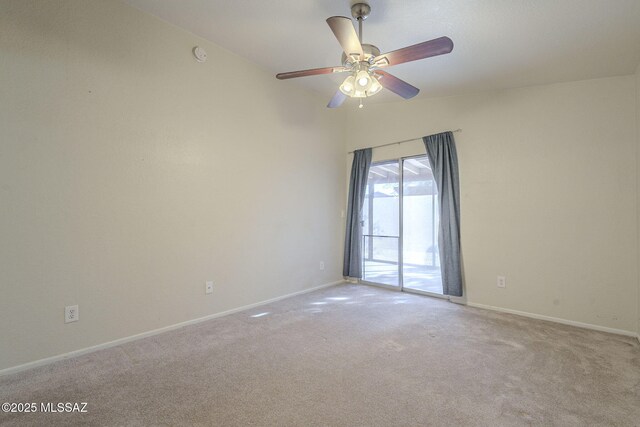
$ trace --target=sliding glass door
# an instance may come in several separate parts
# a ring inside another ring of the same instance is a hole
[[[371,164],[363,209],[363,280],[370,282],[397,287],[400,287],[400,220],[400,170],[398,161]]]
[[[437,232],[438,222],[437,190],[428,160],[426,156],[418,156],[371,164],[364,205],[363,226],[363,281],[376,284],[391,286],[404,290],[436,294],[442,294]]]
[[[437,190],[428,160],[425,156],[403,159],[402,221],[403,288],[439,294],[443,293],[440,269],[438,245],[438,221]]]

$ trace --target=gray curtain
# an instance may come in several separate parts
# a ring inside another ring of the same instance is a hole
[[[347,277],[362,278],[362,212],[364,201],[367,182],[372,156],[372,149],[354,150],[349,189],[348,207],[346,219],[346,229],[344,253],[343,276]]]
[[[438,191],[439,209],[440,218],[438,238],[443,288],[444,295],[463,296],[460,247],[460,206],[459,183],[457,153],[452,131],[438,134],[424,137],[423,139],[436,183]]]

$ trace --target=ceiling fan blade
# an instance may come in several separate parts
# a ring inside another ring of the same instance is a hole
[[[432,40],[420,43],[380,55],[373,59],[375,65],[381,67],[394,65],[449,53],[453,50],[453,43],[451,39],[447,37],[442,37]]]
[[[357,34],[350,18],[339,16],[333,16],[326,20],[331,29],[344,51],[347,57],[352,56],[363,57],[363,50]]]
[[[409,99],[415,96],[419,93],[419,89],[400,79],[390,74],[380,70],[378,70],[375,72],[379,77],[378,82],[385,88],[406,99]]]
[[[337,73],[347,71],[347,68],[342,66],[338,66],[334,67],[329,67],[310,69],[290,72],[280,73],[276,75],[276,78],[281,80],[286,79],[301,77],[316,75],[325,74]]]
[[[334,95],[330,101],[327,106],[329,108],[336,108],[340,106],[346,100],[348,96],[343,93],[339,90],[334,94]]]

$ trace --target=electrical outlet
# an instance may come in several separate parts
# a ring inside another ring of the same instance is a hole
[[[326,269],[325,268],[325,264],[324,261],[320,261],[319,265],[319,269],[322,270]]]
[[[65,309],[65,323],[75,322],[79,320],[79,307],[78,305],[75,305],[71,306],[66,306]]]
[[[213,281],[207,281],[205,287],[205,294],[212,294],[213,292]]]
[[[500,288],[506,288],[506,277],[504,276],[498,276],[497,279],[497,287]]]

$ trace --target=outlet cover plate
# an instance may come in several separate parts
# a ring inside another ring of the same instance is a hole
[[[69,323],[78,321],[79,319],[79,307],[78,305],[74,305],[72,306],[66,306],[65,309],[65,323]]]
[[[212,294],[213,292],[213,281],[207,281],[205,287],[205,293],[208,294]]]
[[[497,287],[500,288],[506,288],[506,277],[504,276],[498,276],[497,279]]]

